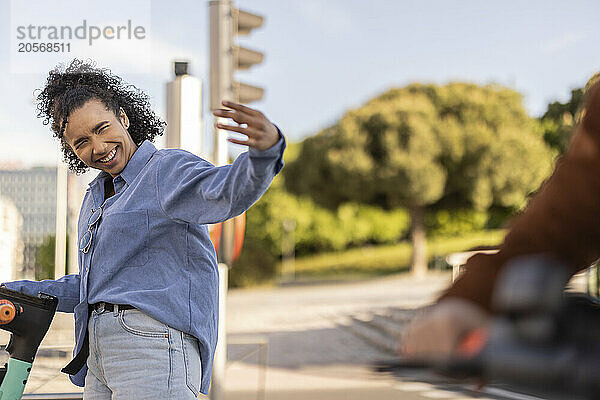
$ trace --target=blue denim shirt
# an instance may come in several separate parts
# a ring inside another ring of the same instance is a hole
[[[88,305],[102,301],[118,304],[130,304],[169,326],[195,336],[199,342],[202,365],[201,392],[207,394],[211,377],[213,357],[217,339],[218,313],[218,273],[216,256],[206,225],[226,220],[242,213],[261,197],[283,165],[282,155],[285,148],[285,142],[282,136],[276,145],[264,152],[251,149],[237,158],[232,165],[217,167],[190,153],[179,149],[158,150],[147,140],[138,148],[121,174],[113,179],[115,194],[104,202],[104,182],[111,176],[103,171],[90,183],[80,211],[78,234],[80,240],[88,228],[88,221],[93,209],[103,208],[102,217],[94,229],[91,247],[87,253],[79,252],[79,274],[68,275],[57,280],[7,282],[6,287],[35,296],[40,291],[59,297],[58,311],[75,313],[75,355],[80,351],[86,334],[88,319]],[[76,386],[84,386],[88,366],[84,366],[71,380]]]

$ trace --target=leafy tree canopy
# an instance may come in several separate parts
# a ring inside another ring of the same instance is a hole
[[[571,98],[565,103],[556,101],[548,105],[547,110],[541,118],[541,123],[543,131],[543,138],[549,146],[559,154],[564,153],[571,136],[572,131],[580,116],[580,107],[582,103],[584,95],[583,88],[571,90]]]
[[[509,207],[522,205],[528,193],[535,189],[549,173],[551,161],[550,151],[540,136],[538,123],[528,116],[523,107],[521,95],[513,90],[496,85],[479,86],[467,83],[450,83],[442,86],[430,84],[414,84],[401,88],[393,88],[371,100],[359,108],[348,112],[334,125],[305,140],[296,160],[290,163],[285,170],[287,187],[292,192],[311,195],[320,204],[333,208],[344,202],[355,201],[389,208],[433,205],[447,207],[460,207],[471,206],[482,210],[494,205]]]

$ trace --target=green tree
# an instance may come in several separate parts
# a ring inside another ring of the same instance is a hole
[[[546,143],[558,154],[564,153],[574,127],[579,118],[579,112],[582,102],[584,93],[583,88],[571,90],[571,97],[565,104],[557,101],[549,104],[545,113],[540,119],[543,133],[543,137]]]
[[[563,154],[567,146],[574,128],[579,121],[582,115],[585,95],[588,89],[600,80],[600,72],[597,72],[588,80],[584,87],[571,90],[571,98],[565,103],[556,101],[549,104],[545,113],[540,119],[544,139],[549,146],[559,155]]]
[[[54,279],[55,275],[55,235],[48,235],[36,249],[35,268],[35,280]],[[69,236],[67,236],[67,247],[68,249]],[[68,254],[67,252],[66,264],[68,265]]]
[[[308,194],[320,204],[332,208],[349,201],[365,203],[389,209],[401,206],[409,210],[411,219],[411,234],[413,249],[412,269],[416,274],[426,271],[426,250],[424,216],[426,207],[471,208],[483,211],[493,206],[514,207],[523,205],[529,192],[535,189],[548,174],[551,162],[550,151],[541,138],[537,122],[525,113],[520,94],[510,89],[495,85],[480,86],[466,83],[451,83],[443,86],[416,84],[389,90],[357,109],[347,112],[336,124],[305,140],[297,159],[284,170],[286,187],[293,193]]]
[[[408,229],[408,215],[402,208],[386,211],[378,207],[355,203],[343,203],[335,210],[329,210],[316,204],[307,196],[298,196],[285,191],[283,183],[283,176],[279,175],[274,181],[270,188],[254,206],[247,212],[246,229],[243,251],[231,270],[229,277],[231,286],[246,286],[272,278],[276,273],[275,267],[282,253],[283,231],[285,221],[290,220],[294,222],[294,238],[295,256],[301,256],[326,251],[338,251],[353,246],[362,246],[368,244],[388,244],[395,243],[405,236]]]
[[[55,261],[55,236],[51,235],[46,237],[36,250],[35,267],[35,280],[54,279]]]

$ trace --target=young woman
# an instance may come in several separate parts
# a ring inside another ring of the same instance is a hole
[[[218,277],[215,251],[209,238],[207,225],[229,219],[248,209],[264,192],[283,165],[284,140],[278,129],[260,112],[235,103],[223,102],[230,110],[215,111],[216,116],[233,119],[239,126],[219,124],[220,128],[245,134],[248,140],[229,140],[250,147],[232,165],[217,167],[198,157],[182,150],[157,150],[151,141],[163,131],[165,124],[152,112],[146,94],[107,71],[75,59],[65,70],[58,68],[50,72],[45,86],[37,97],[39,114],[60,141],[65,159],[72,171],[79,173],[91,168],[101,171],[90,184],[81,207],[78,226],[79,272],[57,280],[8,282],[7,288],[34,295],[41,291],[59,297],[58,311],[75,313],[76,344],[73,361],[63,369],[77,386],[84,386],[84,399],[196,399],[199,392],[208,393],[217,336]]]

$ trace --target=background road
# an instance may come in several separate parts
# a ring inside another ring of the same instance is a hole
[[[447,399],[451,400],[516,398],[530,400],[535,397],[507,394],[497,390],[493,393],[477,393],[474,386],[452,384],[441,378],[417,371],[409,371],[401,377],[372,372],[371,363],[394,358],[394,353],[373,345],[356,334],[356,317],[390,309],[413,315],[413,310],[431,302],[449,282],[450,274],[433,273],[426,278],[418,279],[402,275],[357,282],[290,286],[229,291],[227,304],[228,362],[225,378],[226,400],[251,399],[287,400],[302,399],[328,400],[345,399]],[[82,391],[71,384],[60,370],[70,359],[70,349],[58,349],[53,346],[73,346],[73,322],[71,314],[58,314],[36,360],[26,391],[30,393],[71,392]]]

